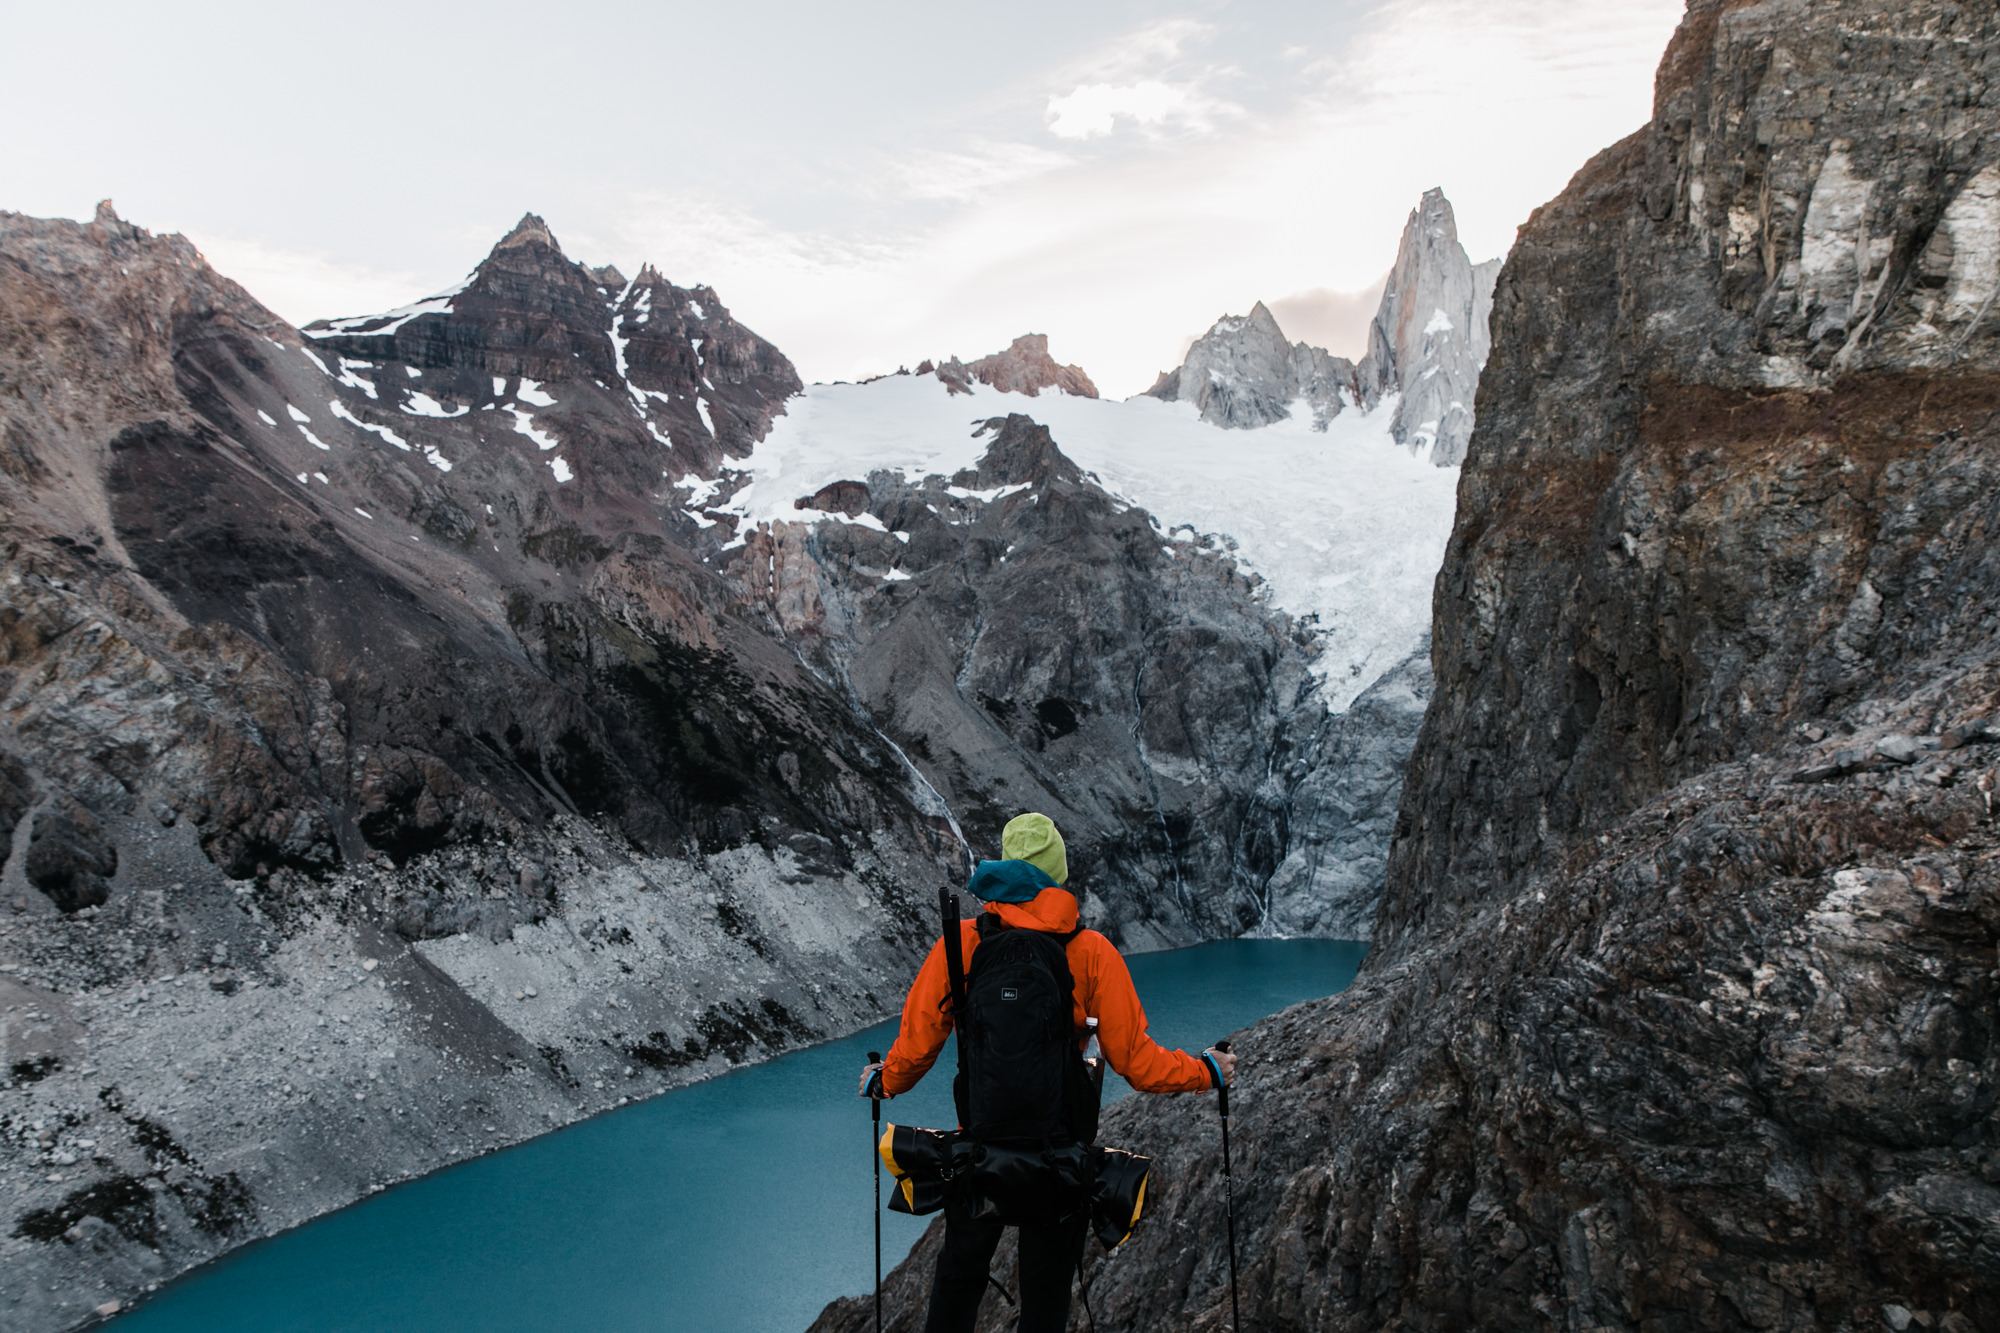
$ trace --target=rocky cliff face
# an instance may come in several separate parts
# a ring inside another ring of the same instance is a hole
[[[1394,394],[1396,404],[1389,428],[1399,443],[1445,467],[1459,464],[1471,433],[1473,391],[1489,348],[1488,322],[1499,260],[1473,265],[1458,241],[1452,209],[1440,190],[1430,190],[1409,217],[1376,317],[1371,321],[1368,353],[1359,364],[1287,338],[1261,301],[1244,317],[1225,316],[1191,347],[1182,367],[1163,373],[1148,393],[1163,400],[1192,402],[1207,421],[1222,427],[1252,429],[1289,418],[1294,402],[1305,401],[1319,430],[1347,406],[1367,411]]]
[[[1997,584],[1990,578],[1995,406],[1990,193],[2000,21],[1954,4],[1696,2],[1661,64],[1653,123],[1593,161],[1525,227],[1501,277],[1453,544],[1437,586],[1434,698],[1408,772],[1374,955],[1354,988],[1241,1033],[1235,1173],[1248,1324],[1274,1328],[1985,1328],[2000,1324],[2000,1038],[1995,1022],[2000,846],[1994,823]],[[1089,1273],[1097,1319],[1130,1329],[1221,1326],[1228,1297],[1212,1110],[1205,1102],[1134,1100],[1108,1115],[1105,1138],[1163,1157],[1154,1220]],[[914,1275],[898,1274],[894,1329],[921,1303]],[[859,1327],[837,1306],[822,1327]]]

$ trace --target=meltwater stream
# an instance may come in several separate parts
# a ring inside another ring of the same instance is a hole
[[[872,1273],[872,1141],[867,1104],[853,1093],[865,1051],[886,1046],[894,1027],[889,1024],[672,1092],[390,1190],[198,1270],[115,1322],[122,1333],[376,1333],[382,1331],[541,1333],[558,1330],[762,1333],[804,1329],[830,1298],[867,1290]],[[1359,968],[1365,945],[1336,941],[1231,941],[1129,959],[1156,1041],[1191,1052],[1267,1013],[1344,988]],[[885,1120],[943,1127],[951,1125],[948,1053],[917,1091],[885,1104]],[[884,1271],[908,1253],[929,1220],[884,1213]],[[1106,1100],[1130,1091],[1115,1078],[1107,1083]]]

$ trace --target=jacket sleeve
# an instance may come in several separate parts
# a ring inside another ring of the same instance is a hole
[[[1092,979],[1087,1011],[1099,1019],[1099,1040],[1111,1068],[1141,1092],[1162,1093],[1205,1091],[1212,1087],[1212,1077],[1202,1061],[1181,1051],[1164,1049],[1148,1036],[1148,1023],[1124,960],[1107,939],[1093,931],[1078,938],[1089,942],[1087,971]]]
[[[884,1092],[893,1097],[912,1089],[936,1062],[954,1026],[944,1004],[949,990],[948,970],[941,941],[933,945],[906,996],[898,1036],[885,1057],[883,1072]],[[971,942],[976,943],[976,931]]]

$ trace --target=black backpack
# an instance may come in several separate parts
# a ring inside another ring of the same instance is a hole
[[[1025,1145],[1090,1145],[1096,1137],[1099,1107],[1098,1090],[1083,1061],[1073,1017],[1074,984],[1065,949],[1083,927],[1064,934],[1009,927],[996,916],[984,913],[977,920],[980,942],[968,972],[962,961],[955,899],[944,893],[944,940],[958,1042],[959,1070],[953,1090],[961,1123],[976,1141]]]
[[[950,1134],[892,1125],[882,1140],[882,1156],[899,1183],[890,1208],[914,1214],[933,1212],[954,1196],[971,1218],[1018,1226],[1046,1226],[1088,1213],[1106,1249],[1121,1243],[1138,1219],[1151,1160],[1094,1146],[1099,1114],[1099,1086],[1084,1063],[1073,1021],[1074,985],[1065,947],[1082,929],[1064,934],[1009,928],[995,916],[983,913],[978,922],[980,942],[969,977],[963,958],[956,896],[947,887],[939,892],[950,998],[958,1040],[959,1069],[953,1087],[961,1129]]]

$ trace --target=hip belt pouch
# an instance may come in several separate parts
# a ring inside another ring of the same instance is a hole
[[[1122,1243],[1136,1226],[1144,1208],[1151,1159],[1118,1149],[1094,1148],[1094,1177],[1091,1189],[1091,1220],[1093,1229],[1107,1252]]]
[[[943,1208],[948,1186],[965,1166],[971,1145],[958,1133],[890,1124],[886,1126],[878,1144],[879,1155],[897,1183],[889,1204],[890,1210],[923,1216]]]
[[[1045,1146],[1038,1144],[979,1143],[971,1149],[967,1180],[973,1216],[1015,1226],[1049,1226],[1075,1216],[1089,1204],[1091,1151],[1082,1145]]]
[[[878,1142],[878,1151],[896,1182],[889,1209],[918,1216],[938,1211],[955,1196],[971,1216],[1017,1226],[1049,1225],[1088,1211],[1093,1230],[1108,1251],[1126,1240],[1143,1213],[1151,1159],[1117,1149],[1077,1145],[1048,1146],[977,1143],[962,1131],[943,1131],[889,1124]]]

